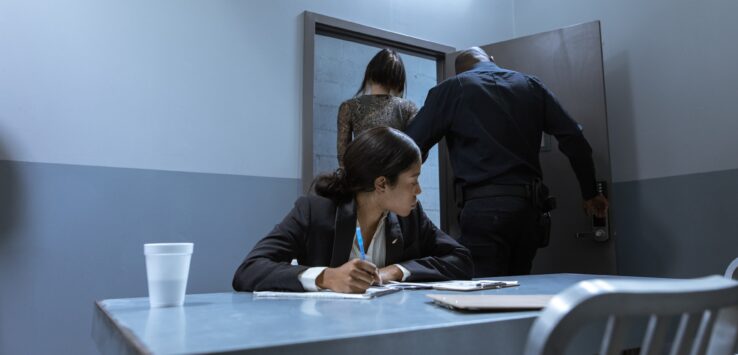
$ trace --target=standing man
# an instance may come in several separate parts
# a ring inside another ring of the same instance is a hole
[[[579,182],[586,214],[605,218],[608,206],[608,200],[596,191],[595,171],[591,148],[578,125],[564,110],[550,91],[535,77],[498,67],[482,48],[474,47],[461,52],[455,61],[456,76],[446,80],[429,91],[424,106],[406,129],[406,133],[416,141],[425,158],[429,149],[445,136],[455,177],[456,190],[463,206],[460,218],[461,243],[471,250],[475,267],[475,277],[529,274],[537,248],[547,244],[549,222],[547,213],[554,207],[542,179],[539,154],[542,131],[555,136],[559,144],[559,148],[568,158]]]

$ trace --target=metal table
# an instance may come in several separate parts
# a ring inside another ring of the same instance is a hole
[[[207,353],[250,354],[319,354],[333,353],[370,354],[451,354],[482,353],[519,354],[523,351],[529,328],[539,311],[468,313],[449,310],[432,304],[425,294],[445,292],[432,290],[407,290],[370,300],[286,299],[255,299],[251,293],[187,294],[184,307],[162,308],[149,308],[148,298],[113,299],[96,302],[92,327],[92,336],[102,354],[154,353],[158,354]],[[518,287],[494,290],[476,291],[475,294],[555,294],[579,281],[596,278],[612,278],[613,276],[575,274],[551,274],[498,278],[506,280],[514,279],[521,283]],[[596,350],[595,344],[584,344]]]

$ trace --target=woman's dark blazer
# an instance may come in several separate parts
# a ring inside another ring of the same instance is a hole
[[[320,196],[310,195],[298,199],[289,214],[264,238],[257,243],[236,271],[232,285],[236,291],[280,290],[295,291],[304,291],[297,276],[309,267],[320,266],[337,267],[348,261],[355,233],[356,221],[355,205],[353,200],[341,203]],[[400,217],[390,212],[385,220],[386,265],[400,264],[412,273],[407,281],[427,281],[457,279],[469,279],[473,274],[473,264],[469,251],[435,226],[427,217],[419,203],[408,217]],[[297,259],[300,265],[291,265],[292,259]]]

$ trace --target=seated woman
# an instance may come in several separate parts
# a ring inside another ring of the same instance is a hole
[[[316,194],[299,198],[291,212],[264,238],[257,243],[237,270],[233,280],[233,288],[238,291],[280,290],[293,291],[309,291],[328,289],[338,292],[363,293],[369,286],[395,280],[428,281],[471,278],[473,267],[469,251],[434,225],[426,216],[416,198],[421,191],[418,181],[421,167],[420,151],[413,140],[398,130],[386,127],[378,127],[366,131],[350,143],[343,158],[345,166],[334,173],[317,177],[314,184]],[[358,239],[363,239],[364,258],[358,244]],[[297,259],[300,265],[291,265],[291,259]],[[364,238],[356,238],[359,229]]]

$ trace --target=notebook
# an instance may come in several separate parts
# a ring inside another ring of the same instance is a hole
[[[365,293],[360,294],[348,293],[342,293],[330,291],[302,292],[289,292],[267,291],[257,291],[253,292],[255,298],[307,298],[330,299],[370,299],[381,296],[400,291],[400,288],[383,287],[379,286],[373,286],[366,290]]]
[[[443,294],[430,294],[425,295],[433,300],[434,304],[456,310],[481,311],[499,311],[522,310],[534,310],[544,308],[554,295],[504,295],[500,294],[490,295],[465,295]]]
[[[384,286],[391,287],[395,287],[403,289],[430,289],[452,291],[474,291],[519,286],[518,281],[483,280],[454,280],[451,281],[419,283],[409,282],[398,282],[392,281]]]

